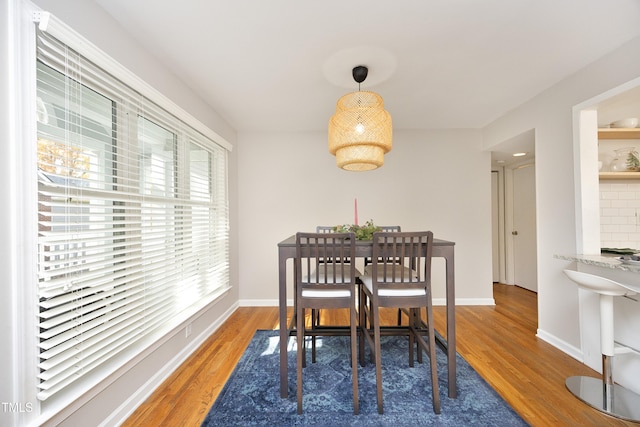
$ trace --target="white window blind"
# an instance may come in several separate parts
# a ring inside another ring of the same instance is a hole
[[[48,34],[37,31],[38,164],[34,171],[38,176],[38,287],[39,399],[43,400],[69,389],[88,375],[98,372],[105,376],[125,363],[121,356],[151,337],[164,335],[229,286],[228,202],[227,185],[227,150]]]

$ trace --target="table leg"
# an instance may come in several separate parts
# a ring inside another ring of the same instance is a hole
[[[447,249],[447,253],[445,257],[446,263],[446,300],[447,322],[447,347],[448,369],[448,394],[451,399],[457,397],[456,372],[456,343],[455,320],[455,293],[454,258],[453,247]]]

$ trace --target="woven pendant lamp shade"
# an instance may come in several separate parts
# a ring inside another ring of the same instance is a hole
[[[335,115],[330,118],[328,130],[328,143],[330,153],[336,156],[337,167],[351,171],[364,171],[376,169],[384,164],[384,154],[390,151],[392,147],[392,120],[390,114],[384,110],[384,103],[382,97],[373,92],[365,91],[358,91],[342,96],[337,103]]]

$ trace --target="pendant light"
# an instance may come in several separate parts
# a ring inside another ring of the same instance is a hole
[[[384,108],[384,103],[381,96],[373,92],[360,90],[360,84],[367,78],[368,68],[364,66],[358,66],[352,69],[353,78],[358,84],[358,91],[344,95],[337,102],[336,111],[329,121],[328,132],[328,140],[329,152],[336,157],[337,166],[347,171],[364,171],[376,169],[384,164],[384,154],[390,151],[392,147],[392,120],[390,115]]]

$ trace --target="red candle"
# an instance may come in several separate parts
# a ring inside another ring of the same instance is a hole
[[[354,201],[354,215],[355,225],[358,225],[358,213],[357,198],[355,198]]]

